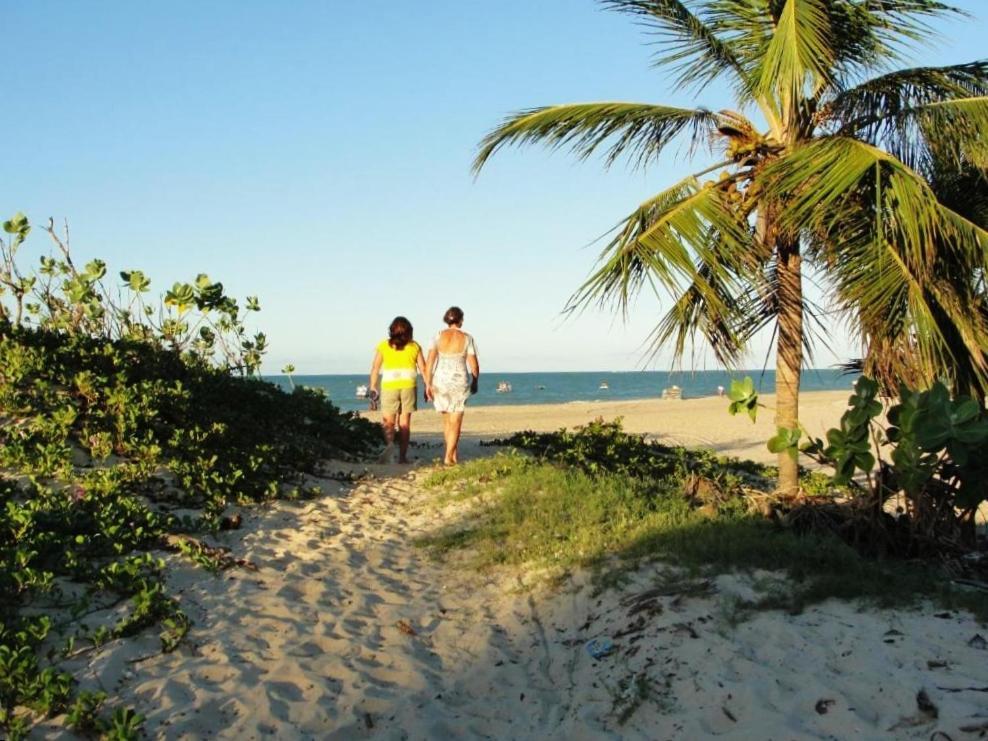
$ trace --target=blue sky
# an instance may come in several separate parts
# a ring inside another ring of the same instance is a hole
[[[598,248],[586,246],[649,195],[690,171],[676,150],[644,174],[533,148],[500,154],[475,182],[468,169],[479,139],[508,112],[535,105],[600,100],[635,100],[723,108],[730,99],[716,86],[696,98],[672,91],[669,79],[650,67],[645,35],[629,18],[601,10],[592,0],[434,0],[417,4],[389,0],[335,1],[87,2],[33,0],[5,4],[2,210],[23,210],[34,222],[68,219],[78,258],[102,257],[114,270],[142,268],[159,290],[204,271],[235,295],[259,294],[263,310],[254,320],[270,339],[269,373],[292,361],[300,372],[362,372],[391,317],[406,314],[423,340],[436,330],[448,304],[461,305],[490,370],[617,370],[643,367],[642,343],[659,315],[662,301],[645,294],[626,323],[603,311],[566,319],[559,312],[593,266]],[[953,64],[984,56],[988,9],[981,0],[956,0],[978,17],[941,27],[950,36],[937,49],[916,51],[915,64]],[[819,352],[815,365],[824,367],[855,352],[845,332],[835,327],[832,352]],[[768,337],[752,347],[751,366],[762,365]],[[665,352],[647,366],[667,369],[671,358]],[[37,232],[27,245],[48,249]],[[716,367],[700,357],[697,368]]]

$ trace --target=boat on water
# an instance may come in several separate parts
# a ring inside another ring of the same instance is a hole
[[[512,391],[511,384],[505,381],[502,381],[497,384],[496,389],[496,393],[508,393]]]
[[[368,398],[368,387],[365,385],[357,385],[355,392],[356,398],[360,399],[364,399]]]
[[[608,390],[609,386],[608,382],[605,380],[600,382],[599,386],[599,390]]]

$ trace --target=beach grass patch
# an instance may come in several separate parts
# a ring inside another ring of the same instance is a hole
[[[908,605],[927,597],[946,607],[968,609],[988,619],[988,595],[982,592],[958,590],[931,564],[912,561],[867,559],[834,535],[814,533],[800,534],[751,511],[742,496],[729,498],[714,509],[695,507],[683,494],[683,479],[672,476],[648,482],[624,473],[590,474],[578,468],[551,463],[515,453],[503,453],[432,474],[424,483],[435,491],[438,500],[454,495],[468,503],[458,520],[416,541],[437,554],[464,550],[470,567],[482,570],[505,565],[557,573],[577,568],[595,568],[598,580],[617,584],[620,573],[636,567],[645,560],[659,559],[695,574],[762,571],[781,572],[787,579],[764,586],[762,598],[743,606],[746,610],[783,609],[796,612],[828,598],[861,599],[880,606]]]

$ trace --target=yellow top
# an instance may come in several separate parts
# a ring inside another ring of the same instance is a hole
[[[376,346],[383,359],[381,370],[382,382],[382,390],[416,388],[416,374],[417,360],[421,352],[420,346],[414,341],[409,342],[402,350],[395,350],[386,339]]]

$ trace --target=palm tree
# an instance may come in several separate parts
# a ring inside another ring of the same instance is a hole
[[[988,60],[953,66],[892,69],[929,30],[931,19],[961,12],[935,0],[601,0],[606,7],[629,14],[648,26],[663,49],[655,64],[674,69],[677,86],[700,91],[718,77],[731,82],[735,110],[718,111],[622,102],[559,105],[525,110],[511,115],[483,139],[473,167],[478,172],[495,152],[508,145],[538,142],[572,149],[581,159],[602,151],[608,164],[627,156],[639,168],[654,162],[670,143],[683,135],[692,149],[709,143],[721,161],[645,200],[616,227],[597,268],[571,300],[569,308],[613,301],[623,312],[644,284],[662,286],[674,299],[652,334],[655,349],[671,342],[678,360],[695,339],[705,340],[725,367],[737,368],[754,333],[772,325],[776,339],[776,423],[782,436],[794,441],[799,432],[798,397],[804,353],[810,349],[817,309],[803,297],[803,283],[810,271],[823,276],[835,312],[868,344],[885,338],[890,321],[908,337],[918,362],[933,373],[951,360],[956,338],[971,347],[988,347],[988,323],[982,314],[967,311],[963,293],[937,281],[938,250],[947,249],[984,273],[988,232],[936,197],[921,168],[935,150],[955,168],[985,169],[988,157]],[[783,494],[799,491],[796,444],[779,452],[779,489]],[[988,378],[985,356],[974,354],[976,376]],[[941,332],[944,317],[957,334],[948,338]]]

